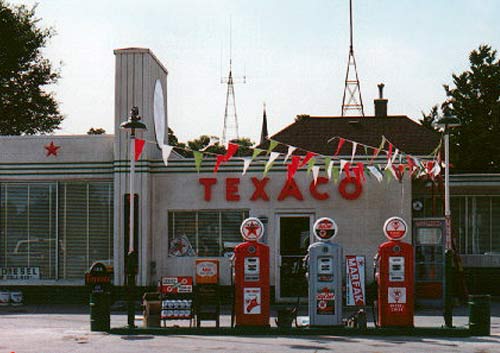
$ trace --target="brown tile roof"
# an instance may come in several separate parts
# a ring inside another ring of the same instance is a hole
[[[424,156],[430,154],[438,145],[441,137],[439,133],[430,130],[420,125],[406,116],[368,117],[318,117],[303,116],[269,138],[279,142],[324,155],[333,155],[337,147],[338,139],[328,142],[331,138],[336,136],[377,148],[380,144],[383,136],[397,148],[408,154]],[[350,155],[352,150],[352,144],[346,142],[341,150],[340,155]],[[280,145],[275,151],[286,152],[286,147]],[[266,148],[270,142],[267,142],[257,147]]]

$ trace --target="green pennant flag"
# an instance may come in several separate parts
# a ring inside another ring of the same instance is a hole
[[[384,176],[385,179],[386,177],[387,183],[388,185],[391,181],[393,176],[391,171],[389,170],[391,169],[385,169]]]
[[[273,151],[276,147],[278,144],[278,142],[274,140],[269,140],[270,142],[270,144],[266,154],[269,155],[271,151]]]
[[[382,152],[384,146],[386,142],[386,140],[385,136],[382,136],[382,140],[380,146],[379,146],[377,155],[375,155],[375,157],[381,152]]]
[[[335,165],[332,168],[332,177],[334,184],[337,184],[339,179],[340,173],[339,166]]]
[[[331,163],[332,163],[331,158],[332,157],[325,157],[324,159],[325,171],[327,174]]]
[[[203,160],[203,153],[197,151],[193,151],[193,156],[194,158],[196,171],[199,173],[201,168],[202,158]]]
[[[252,161],[260,154],[265,151],[263,149],[255,148],[252,155]]]
[[[315,159],[314,157],[310,159],[307,164],[307,175],[311,175],[310,174],[312,170],[312,168],[315,164]]]

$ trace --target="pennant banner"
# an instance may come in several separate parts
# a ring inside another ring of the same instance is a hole
[[[170,155],[173,148],[173,146],[167,145],[162,145],[161,148],[162,154],[162,158],[165,165],[166,167],[168,164],[168,159]]]
[[[134,140],[134,157],[135,161],[139,160],[140,156],[141,155],[145,144],[145,140],[144,140],[136,138]]]
[[[193,151],[193,155],[195,162],[195,167],[197,172],[199,173],[201,168],[202,158],[203,160],[203,155],[201,152],[197,151]]]

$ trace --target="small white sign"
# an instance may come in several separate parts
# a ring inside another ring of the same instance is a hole
[[[406,288],[404,287],[389,287],[388,290],[388,303],[391,304],[404,304],[407,302],[406,297]]]
[[[256,314],[261,314],[261,288],[244,288],[243,313],[251,315]]]
[[[0,269],[0,280],[40,280],[40,267],[5,267]]]
[[[346,263],[346,276],[347,280],[346,287],[346,304],[349,306],[366,306],[365,287],[365,257],[363,256],[347,255],[345,263]]]
[[[404,238],[407,234],[408,227],[405,221],[400,217],[389,217],[384,224],[383,229],[385,236],[390,240],[398,241]]]

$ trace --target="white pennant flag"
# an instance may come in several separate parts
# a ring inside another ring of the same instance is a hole
[[[382,182],[383,178],[383,176],[381,172],[374,166],[367,166],[367,167],[372,175],[376,178],[379,183]]]
[[[288,159],[296,149],[298,147],[289,146],[288,149],[288,151],[283,162],[283,164],[287,164],[286,163]]]
[[[166,167],[168,164],[168,159],[170,155],[173,148],[173,146],[167,145],[163,145],[161,146],[162,156],[163,160]]]
[[[440,174],[441,170],[441,168],[438,162],[436,160],[434,164],[434,165],[431,171],[431,174],[434,176],[438,176]]]
[[[341,159],[340,162],[340,172],[341,174],[344,170],[344,166],[347,164],[345,163],[349,163],[345,160]]]
[[[264,173],[264,174],[268,174],[267,173],[271,167],[271,166],[275,160],[279,157],[280,153],[278,152],[271,152],[270,155],[269,159],[265,166]]]
[[[314,183],[315,184],[317,183],[318,175],[319,175],[320,167],[318,166],[313,166],[312,169],[312,171]]]
[[[243,159],[242,157],[243,163],[243,170],[242,175],[245,175],[252,161],[252,158],[250,157],[244,157]]]
[[[358,143],[357,142],[353,142],[352,145],[352,151],[350,163],[352,164],[354,160],[354,157],[356,153]]]
[[[326,172],[329,180],[331,180],[332,175],[332,171],[334,163],[335,162],[331,161],[330,162],[327,168]]]
[[[219,142],[219,138],[217,137],[210,137],[209,139],[209,143],[203,148],[198,151],[202,152],[206,150],[210,147],[214,145]]]
[[[393,156],[392,157],[391,161],[391,165],[395,162],[396,158],[397,157],[399,153],[399,149],[397,148],[396,148]]]

